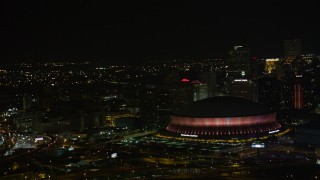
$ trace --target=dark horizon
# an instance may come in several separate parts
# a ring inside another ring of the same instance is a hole
[[[55,3],[35,1],[18,3],[9,1],[2,3],[0,18],[2,22],[0,26],[1,41],[0,46],[0,58],[2,63],[31,62],[40,62],[53,60],[77,60],[86,59],[90,60],[101,59],[110,64],[118,63],[123,64],[138,64],[149,60],[211,58],[224,58],[228,50],[234,45],[248,45],[253,56],[262,57],[283,57],[283,43],[285,39],[297,38],[302,39],[302,53],[319,53],[320,46],[318,28],[316,24],[316,17],[315,4],[311,3],[300,4],[295,2],[281,3],[271,1],[255,3],[251,2],[230,2],[224,3],[185,1],[159,1],[127,2],[123,1],[101,4],[75,2],[61,3]]]

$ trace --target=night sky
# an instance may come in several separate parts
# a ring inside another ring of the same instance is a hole
[[[276,1],[223,1],[224,3],[213,1],[183,1],[179,0],[165,1],[105,1],[101,3],[70,1],[24,1],[14,2],[9,0],[0,2],[0,59],[2,63],[61,60],[81,60],[86,59],[93,60],[102,59],[109,63],[139,63],[148,60],[205,58],[223,58],[229,48],[236,44],[248,45],[253,55],[260,57],[278,57],[283,55],[283,40],[290,38],[301,38],[303,42],[303,52],[308,53],[312,52],[319,53],[320,47],[319,14],[316,3],[312,1],[299,3],[291,1],[280,3]]]

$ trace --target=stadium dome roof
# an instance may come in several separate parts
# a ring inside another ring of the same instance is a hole
[[[258,115],[269,114],[273,112],[273,111],[260,104],[243,98],[228,96],[218,96],[214,97],[208,98],[193,102],[185,106],[173,113],[173,116],[186,117],[211,118],[218,117],[235,117],[254,116]]]

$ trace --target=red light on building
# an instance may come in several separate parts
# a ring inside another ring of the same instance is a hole
[[[302,89],[300,84],[296,84],[294,87],[294,108],[298,110],[302,109],[303,107],[303,98]]]
[[[180,80],[182,81],[180,82],[190,82],[190,80],[186,78],[184,78]]]

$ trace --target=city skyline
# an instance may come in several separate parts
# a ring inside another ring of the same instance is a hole
[[[317,32],[315,4],[310,3],[281,2],[271,1],[255,3],[249,1],[245,2],[228,2],[222,3],[186,1],[174,1],[113,2],[108,4],[72,2],[67,3],[30,1],[32,2],[5,2],[1,8],[2,13],[0,17],[3,22],[0,26],[1,38],[1,53],[0,57],[2,63],[23,62],[34,62],[56,60],[79,60],[84,59],[95,60],[99,59],[111,64],[119,63],[124,64],[138,64],[150,60],[206,58],[224,58],[229,50],[235,45],[244,45],[249,47],[253,56],[270,58],[283,56],[283,44],[286,39],[298,38],[302,40],[302,53],[319,53],[320,46],[318,42],[320,38]]]
[[[32,1],[6,1],[0,4],[0,179],[209,179],[316,179],[320,177],[320,30],[318,26],[317,6],[316,2],[240,1],[189,1],[185,0],[167,1],[160,0],[142,1],[107,1],[103,3],[88,1]]]

